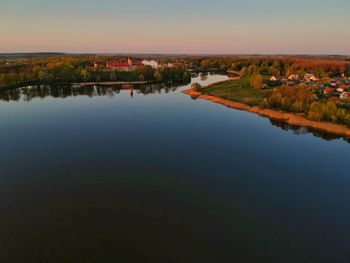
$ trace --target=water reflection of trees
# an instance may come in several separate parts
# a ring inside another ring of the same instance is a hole
[[[161,94],[176,91],[180,87],[189,83],[178,82],[174,83],[149,84],[147,85],[126,85],[104,86],[88,86],[84,87],[80,86],[60,85],[55,86],[45,85],[41,85],[31,86],[8,90],[0,91],[0,101],[30,101],[33,99],[50,97],[63,99],[68,97],[85,96],[91,97],[98,96],[107,96],[112,97],[118,95],[122,91],[128,91],[131,96],[138,94],[146,95],[153,94]]]
[[[306,127],[303,127],[292,125],[282,121],[269,119],[272,125],[280,128],[286,131],[291,131],[293,134],[298,135],[302,135],[311,133],[314,136],[322,139],[328,141],[342,139],[347,142],[350,143],[350,138],[342,136],[324,132],[314,129]]]

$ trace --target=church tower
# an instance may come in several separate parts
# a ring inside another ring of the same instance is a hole
[[[133,64],[131,57],[128,57],[128,64],[130,67],[134,65]]]

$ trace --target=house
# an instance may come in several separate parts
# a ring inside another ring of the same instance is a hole
[[[270,89],[271,88],[268,84],[264,83],[262,88],[265,89]]]
[[[158,62],[154,60],[149,60],[151,61],[147,60],[144,60],[142,63],[145,65],[151,66],[153,69],[158,69],[160,66]]]
[[[335,89],[330,87],[326,87],[323,91],[323,92],[325,95],[329,94],[334,93]]]
[[[305,74],[304,79],[306,81],[313,82],[315,82],[319,79],[317,78],[312,74],[307,73],[309,74]]]
[[[332,79],[329,85],[331,87],[336,88],[338,85],[336,80]]]
[[[337,92],[342,93],[344,92],[344,88],[340,87],[336,89]]]
[[[344,93],[340,94],[340,99],[345,100],[350,100],[350,93],[348,92],[342,92]]]
[[[144,65],[141,60],[138,60],[134,61],[129,57],[127,62],[121,62],[115,61],[107,62],[106,64],[106,68],[110,70],[123,71],[132,71]]]
[[[345,92],[345,90],[349,90],[349,85],[345,84],[341,84],[337,87],[344,90]]]
[[[288,78],[289,81],[295,81],[299,79],[299,75],[297,74],[291,74]]]
[[[99,63],[95,61],[94,60],[93,67],[93,68],[95,71],[100,69],[102,65],[103,67],[103,64]]]

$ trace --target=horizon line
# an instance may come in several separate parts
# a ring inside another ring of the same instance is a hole
[[[322,53],[324,54],[316,53],[252,53],[195,53],[188,52],[181,53],[173,52],[165,53],[167,52],[162,53],[144,52],[78,52],[56,51],[34,51],[22,52],[13,51],[9,52],[0,52],[0,55],[23,54],[55,54],[78,55],[180,55],[189,56],[193,55],[204,56],[343,56],[348,57],[350,54],[342,54]]]

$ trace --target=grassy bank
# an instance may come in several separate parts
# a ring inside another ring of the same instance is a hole
[[[183,91],[183,93],[197,99],[198,98],[224,105],[227,107],[250,112],[275,120],[282,121],[289,124],[302,127],[308,127],[317,130],[342,136],[350,137],[350,128],[345,125],[344,120],[350,119],[345,109],[339,108],[328,102],[327,101],[326,107],[322,107],[314,102],[308,106],[313,114],[321,114],[318,112],[313,112],[319,108],[322,108],[322,120],[309,118],[310,111],[308,115],[297,111],[292,112],[286,111],[281,105],[278,107],[268,107],[271,105],[265,105],[278,93],[283,91],[284,87],[277,88],[273,90],[255,90],[250,87],[249,78],[242,78],[237,80],[232,80],[216,83],[200,89],[193,88]],[[293,88],[296,93],[296,98],[303,98],[307,100],[309,97],[304,94],[307,89],[297,88]],[[333,123],[323,119],[324,117],[329,115]],[[328,106],[334,110],[328,111]],[[297,101],[296,104],[300,104],[301,101]],[[282,98],[284,96],[277,96]]]
[[[202,95],[203,94],[238,102],[246,104],[252,106],[256,106],[260,105],[265,97],[271,94],[272,90],[255,90],[250,87],[249,77],[245,77],[238,80],[232,80],[220,83],[215,84],[207,88],[201,90]]]

